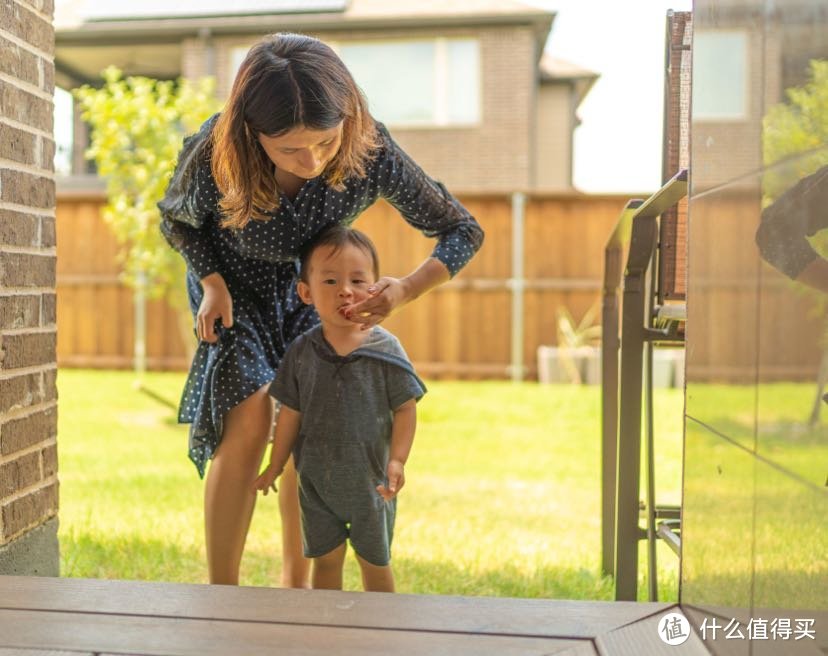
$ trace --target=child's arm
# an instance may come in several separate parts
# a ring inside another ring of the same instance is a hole
[[[262,491],[265,496],[270,488],[276,491],[275,481],[282,473],[290,454],[299,432],[301,413],[288,407],[283,404],[280,409],[275,428],[274,440],[272,445],[269,465],[265,469],[254,481],[254,489]]]
[[[404,467],[409,455],[413,442],[416,425],[416,399],[410,399],[394,411],[392,429],[391,444],[387,469],[388,487],[380,485],[376,488],[380,495],[387,501],[393,498],[405,484]]]

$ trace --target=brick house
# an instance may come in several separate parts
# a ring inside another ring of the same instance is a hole
[[[234,3],[231,15],[226,4],[212,1],[169,3],[153,0],[137,5],[74,0],[61,3],[56,12],[56,71],[58,86],[69,89],[84,83],[96,83],[101,70],[112,63],[128,73],[165,79],[214,75],[220,97],[225,97],[240,62],[250,45],[262,34],[280,31],[304,32],[323,39],[337,49],[368,96],[373,113],[387,124],[400,143],[428,172],[454,190],[464,192],[509,192],[517,190],[572,191],[572,140],[577,121],[576,110],[598,75],[542,54],[555,14],[512,0],[403,1],[399,0],[251,0]],[[83,171],[83,138],[78,138],[73,149],[73,172]],[[83,126],[76,120],[76,134],[82,134]]]
[[[0,3],[0,221],[0,574],[57,575],[59,568],[57,533],[58,488],[56,431],[57,427],[55,285],[55,185],[53,172],[54,142],[52,135],[52,96],[54,88],[52,0],[10,0]]]

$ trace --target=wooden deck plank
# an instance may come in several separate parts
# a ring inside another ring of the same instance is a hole
[[[667,645],[659,636],[659,622],[665,613],[661,612],[640,620],[634,623],[608,632],[600,636],[595,640],[600,656],[612,656],[620,654],[634,654],[638,656],[656,656],[660,655],[679,656],[709,656],[709,652],[697,634],[691,630],[689,637],[685,642],[679,645]],[[685,615],[679,607],[675,606],[668,611]]]
[[[75,651],[30,649],[16,648],[6,648],[0,647],[0,656],[100,656],[93,652],[85,651],[81,652]]]
[[[38,577],[0,577],[0,608],[112,613],[125,615],[235,620],[292,624],[382,628],[398,630],[440,631],[579,639],[592,638],[611,629],[629,624],[641,618],[671,608],[670,604],[622,602],[598,602],[476,597],[442,596],[299,590],[83,579],[53,579]]]
[[[559,653],[556,653],[555,656],[600,656],[592,641],[585,641],[574,647],[570,647]]]
[[[6,645],[29,649],[54,649],[137,654],[144,656],[226,656],[233,653],[251,656],[277,653],[281,654],[354,656],[424,654],[454,656],[490,654],[501,656],[554,654],[579,645],[577,641],[530,637],[426,632],[234,621],[219,621],[71,612],[0,610],[1,639]]]

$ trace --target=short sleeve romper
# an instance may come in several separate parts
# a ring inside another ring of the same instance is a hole
[[[388,485],[387,470],[395,410],[411,399],[419,400],[426,391],[396,337],[379,325],[367,332],[361,347],[341,357],[326,340],[321,326],[316,326],[294,340],[288,349],[270,390],[271,394],[285,405],[301,413],[299,433],[293,447],[294,460],[299,477],[299,495],[304,553],[309,559],[323,556],[349,539],[354,550],[361,558],[376,566],[386,566],[390,562],[397,503],[396,497],[386,502],[377,491],[378,484]]]
[[[187,264],[187,284],[191,309],[195,316],[203,296],[200,279],[213,272],[222,274],[233,300],[233,327],[219,330],[218,343],[199,342],[180,401],[179,422],[190,423],[189,456],[202,476],[221,439],[223,417],[229,410],[274,379],[279,363],[292,339],[319,322],[314,308],[304,305],[296,293],[299,250],[319,231],[334,223],[350,224],[381,196],[390,202],[410,225],[438,241],[431,255],[443,263],[453,277],[472,257],[482,244],[483,232],[474,218],[440,183],[430,178],[393,140],[382,124],[377,124],[380,146],[362,178],[347,179],[341,192],[330,187],[322,176],[307,181],[292,201],[281,193],[278,207],[266,221],[251,220],[243,229],[220,228],[219,193],[210,168],[210,135],[216,115],[184,143],[174,175],[160,204],[162,231],[168,242],[181,253]]]

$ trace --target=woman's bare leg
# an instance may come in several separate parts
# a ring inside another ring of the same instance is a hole
[[[326,554],[320,557],[313,559],[313,589],[322,589],[341,590],[343,582],[343,572],[344,560],[346,552],[346,543],[344,542]]]
[[[224,419],[222,438],[209,469],[205,487],[205,540],[210,583],[238,585],[241,559],[256,500],[256,494],[252,486],[259,469],[274,419],[273,403],[265,385],[228,412]]]
[[[301,533],[301,518],[298,491],[298,478],[296,473],[292,456],[287,463],[279,480],[278,493],[282,530],[282,554],[283,558],[282,575],[282,587],[305,588],[309,587],[310,560],[304,557]]]
[[[390,565],[384,566],[376,566],[366,561],[357,554],[357,560],[360,566],[364,590],[376,592],[394,592],[395,590],[393,573]]]

